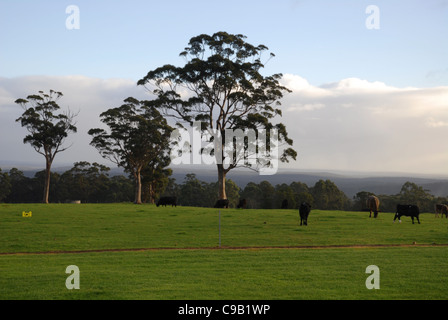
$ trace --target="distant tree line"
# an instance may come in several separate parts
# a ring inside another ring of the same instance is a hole
[[[244,188],[240,188],[233,180],[226,179],[226,190],[229,201],[230,207],[236,208],[240,199],[246,199],[247,208],[260,209],[280,209],[283,200],[287,200],[289,209],[297,209],[301,202],[305,201],[311,204],[313,209],[330,210],[342,210],[363,211],[368,210],[366,203],[367,197],[373,193],[366,191],[360,191],[351,200],[330,180],[319,180],[312,187],[300,182],[285,183],[274,185],[267,181],[263,181],[259,183],[249,182]],[[133,202],[135,198],[135,180],[132,176],[118,175],[109,176],[110,168],[97,163],[77,162],[71,169],[61,173],[51,172],[50,202],[57,203],[63,203],[79,200],[83,203],[98,203]],[[142,178],[142,202],[147,203],[155,203],[160,196],[177,196],[178,204],[185,206],[212,207],[219,198],[219,189],[218,182],[205,182],[198,179],[194,173],[187,174],[182,182],[176,182],[175,178],[170,178],[172,171],[168,169],[165,173],[149,179]],[[13,203],[21,203],[40,202],[45,181],[45,170],[37,172],[32,178],[26,177],[22,171],[14,168],[7,172],[3,172],[0,168],[0,202]],[[433,212],[435,203],[448,203],[448,197],[435,197],[427,190],[411,182],[406,182],[402,187],[399,194],[393,195],[377,195],[380,200],[380,212],[394,212],[397,204],[417,204],[422,212]]]
[[[110,168],[96,163],[92,164],[85,162],[75,163],[73,168],[61,174],[54,172],[51,173],[51,180],[49,201],[55,203],[63,203],[75,200],[80,200],[87,203],[100,202],[124,202],[133,201],[134,197],[134,184],[132,180],[127,177],[121,175],[109,177],[108,173]],[[10,203],[26,203],[41,202],[43,186],[45,182],[45,171],[40,171],[35,173],[34,178],[26,177],[23,172],[13,167],[7,174],[0,171],[0,177],[3,187],[0,191],[0,201]]]

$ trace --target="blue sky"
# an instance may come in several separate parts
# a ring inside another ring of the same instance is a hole
[[[220,30],[247,35],[249,42],[268,46],[277,56],[266,65],[266,73],[287,73],[300,74],[315,86],[349,77],[357,77],[372,81],[384,81],[391,85],[400,87],[411,86],[424,87],[447,84],[448,30],[448,1],[437,0],[427,1],[365,1],[361,0],[343,1],[242,0],[236,1],[79,1],[19,1],[1,0],[0,5],[0,41],[1,45],[0,66],[0,75],[6,77],[29,75],[66,75],[81,74],[89,77],[140,79],[149,70],[166,63],[179,64],[183,62],[178,56],[190,38],[201,33],[212,33]],[[69,15],[64,11],[68,5],[77,5],[80,11],[80,30],[68,30],[64,23]],[[370,30],[365,27],[365,21],[369,15],[365,11],[369,4],[375,4],[380,10],[380,30]]]
[[[309,0],[169,1],[88,1],[0,0],[0,150],[9,150],[0,154],[0,162],[21,159],[43,161],[31,147],[21,143],[26,132],[14,121],[22,112],[13,101],[41,90],[55,89],[65,93],[59,104],[80,110],[77,135],[72,138],[73,147],[57,157],[55,162],[66,163],[83,160],[100,161],[99,155],[89,144],[88,129],[98,125],[98,115],[108,108],[118,106],[127,96],[141,96],[143,91],[134,84],[149,71],[165,64],[183,65],[184,61],[179,55],[191,37],[204,33],[211,34],[217,31],[245,34],[249,43],[266,45],[277,56],[266,64],[264,74],[284,73],[284,83],[294,91],[283,100],[284,116],[280,120],[288,126],[300,159],[289,166],[301,169],[328,169],[370,171],[401,171],[448,174],[448,40],[448,0],[391,0],[313,1]],[[80,29],[66,29],[66,9],[70,4],[79,7]],[[374,4],[379,10],[379,29],[368,29],[365,24],[370,15],[365,9]],[[366,156],[371,148],[369,144],[375,146],[379,158]]]

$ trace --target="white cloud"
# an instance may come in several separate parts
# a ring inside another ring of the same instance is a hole
[[[448,174],[448,145],[445,140],[448,135],[448,87],[420,88],[400,88],[389,86],[384,82],[375,82],[354,78],[343,79],[335,83],[313,86],[305,79],[297,75],[285,74],[281,83],[294,92],[285,95],[282,101],[283,117],[279,120],[285,124],[298,152],[298,160],[288,165],[306,169],[329,169],[372,171],[404,171]],[[89,145],[91,138],[87,133],[90,128],[102,127],[99,117],[100,113],[112,107],[120,106],[125,98],[131,96],[141,99],[149,98],[146,90],[131,80],[121,79],[100,79],[81,76],[31,76],[14,78],[0,78],[0,151],[0,160],[19,161],[43,161],[43,157],[21,141],[27,132],[15,121],[23,111],[13,100],[35,93],[52,89],[63,92],[64,96],[59,101],[60,107],[80,112],[77,119],[78,132],[67,139],[67,144],[73,143],[72,147],[56,157],[56,162],[71,164],[76,161],[96,161],[112,165],[101,158],[96,150]]]
[[[400,88],[389,86],[383,82],[375,82],[354,78],[343,79],[334,83],[317,86],[310,85],[306,80],[294,75],[286,75],[281,83],[291,89],[292,93],[286,95],[282,103],[285,111],[281,120],[287,127],[290,134],[293,138],[299,155],[298,166],[302,168],[314,168],[323,169],[337,167],[342,170],[360,170],[430,172],[448,173],[448,145],[445,140],[448,135],[448,87],[420,88]]]
[[[325,105],[321,103],[317,103],[313,104],[314,103],[303,104],[298,103],[288,106],[287,111],[311,111],[320,109],[325,107]]]
[[[422,118],[427,119],[431,118],[448,120],[448,87],[422,88],[399,88],[388,86],[382,82],[375,82],[354,78],[350,78],[318,87],[310,85],[306,80],[294,75],[286,75],[282,80],[282,84],[294,91],[285,97],[283,104],[287,111],[308,111],[326,109],[341,111],[340,107],[345,108],[347,112],[351,112],[355,109],[361,110],[371,116],[376,115],[384,120],[399,118]],[[328,116],[333,117],[333,113],[325,111]]]
[[[48,93],[50,89],[62,92],[64,96],[57,102],[62,109],[69,109],[74,112],[79,112],[76,118],[77,133],[69,135],[65,145],[73,145],[67,150],[57,155],[55,159],[55,163],[71,164],[77,161],[86,160],[95,161],[112,165],[101,158],[96,150],[89,145],[91,138],[86,132],[90,129],[96,127],[103,127],[98,115],[110,108],[120,106],[127,97],[131,96],[141,99],[147,98],[145,89],[137,86],[134,81],[123,79],[101,79],[82,76],[29,76],[13,78],[0,78],[0,150],[8,150],[0,154],[0,160],[16,161],[43,161],[43,157],[35,152],[31,146],[22,144],[23,139],[27,133],[15,120],[24,112],[14,101],[19,98],[25,98],[29,95],[36,94],[41,90]]]
[[[374,82],[369,82],[369,81],[357,78],[347,78],[334,83],[326,84],[322,85],[321,88],[331,89],[333,92],[340,91],[344,91],[348,92],[354,89],[357,90],[367,91],[368,90],[383,91],[394,90],[390,87],[387,87],[385,83],[376,81]]]
[[[330,94],[330,92],[324,88],[321,88],[313,86],[305,79],[297,75],[285,74],[282,79],[282,84],[291,90],[295,93],[300,93],[300,94],[310,98],[319,97],[323,97]]]

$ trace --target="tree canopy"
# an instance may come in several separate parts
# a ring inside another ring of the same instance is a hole
[[[44,187],[43,203],[49,203],[50,177],[50,170],[56,154],[64,151],[68,148],[62,146],[69,133],[77,131],[74,121],[75,114],[69,110],[58,114],[60,107],[56,102],[64,95],[60,92],[50,90],[49,94],[39,91],[38,94],[30,95],[25,99],[21,98],[14,102],[21,105],[24,110],[23,114],[16,121],[21,123],[21,125],[27,129],[29,133],[23,140],[24,144],[29,143],[37,152],[45,157],[46,161],[46,179]]]
[[[240,34],[231,34],[224,32],[218,32],[212,35],[204,34],[191,38],[188,45],[180,55],[186,59],[184,67],[178,67],[168,64],[148,72],[146,76],[138,81],[138,85],[144,85],[156,98],[150,102],[166,115],[175,118],[179,127],[199,120],[202,131],[214,132],[214,147],[211,153],[215,156],[218,173],[219,195],[221,199],[226,198],[225,185],[226,174],[232,169],[238,166],[253,167],[253,164],[236,152],[225,154],[225,138],[226,130],[256,130],[258,135],[260,129],[266,130],[267,136],[265,150],[274,150],[274,143],[292,145],[293,141],[289,138],[285,127],[282,123],[274,124],[272,119],[283,114],[280,109],[280,99],[290,90],[280,84],[281,74],[263,76],[260,71],[264,66],[261,60],[263,52],[269,49],[263,45],[254,46],[245,41],[246,37]],[[251,149],[246,139],[243,155],[247,156],[247,149],[256,150],[256,168],[273,167],[272,153],[260,154],[260,144]],[[288,146],[278,158],[282,161],[296,160],[297,152]],[[272,128],[278,132],[278,141],[274,142],[269,135]],[[221,136],[221,141],[216,140],[217,135]],[[233,138],[230,144],[234,145]],[[228,161],[225,166],[226,156]]]
[[[133,176],[135,180],[135,203],[138,204],[142,203],[141,197],[142,193],[142,183],[141,176],[142,170],[152,168],[155,170],[161,165],[166,167],[170,143],[169,140],[172,129],[168,124],[166,120],[155,107],[150,106],[144,101],[140,101],[134,98],[128,97],[122,106],[110,109],[100,114],[102,122],[108,126],[108,130],[99,128],[91,129],[87,133],[92,136],[91,145],[95,147],[104,158],[108,159],[117,165],[123,168]]]

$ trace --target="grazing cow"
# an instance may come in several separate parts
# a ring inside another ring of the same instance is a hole
[[[239,205],[238,203],[237,208],[241,208],[245,209],[247,207],[247,203],[246,199],[240,199],[239,201]]]
[[[439,217],[438,216],[440,212],[442,219],[444,214],[447,219],[448,217],[448,206],[443,204],[436,204],[435,207],[435,217]]]
[[[214,208],[228,208],[229,206],[229,200],[227,199],[221,199],[217,200],[214,206]]]
[[[378,214],[379,206],[379,199],[375,196],[372,195],[368,197],[367,201],[367,205],[370,211],[369,219],[371,216],[373,211],[374,214],[374,218],[377,218]]]
[[[302,225],[302,222],[306,227],[307,225],[307,220],[311,209],[311,205],[306,202],[302,202],[299,208],[300,217],[301,221],[300,220],[300,225]]]
[[[289,200],[285,199],[282,201],[281,208],[282,209],[287,209],[288,207],[288,201]]]
[[[167,205],[171,205],[177,207],[177,198],[175,197],[161,197],[158,201],[156,205],[158,208],[160,204],[166,207]]]
[[[398,218],[400,223],[401,223],[401,216],[409,216],[412,218],[412,222],[414,225],[414,217],[417,218],[418,223],[420,224],[419,217],[419,207],[415,205],[402,205],[398,204],[397,207],[396,213],[394,219],[394,223],[397,218]]]

